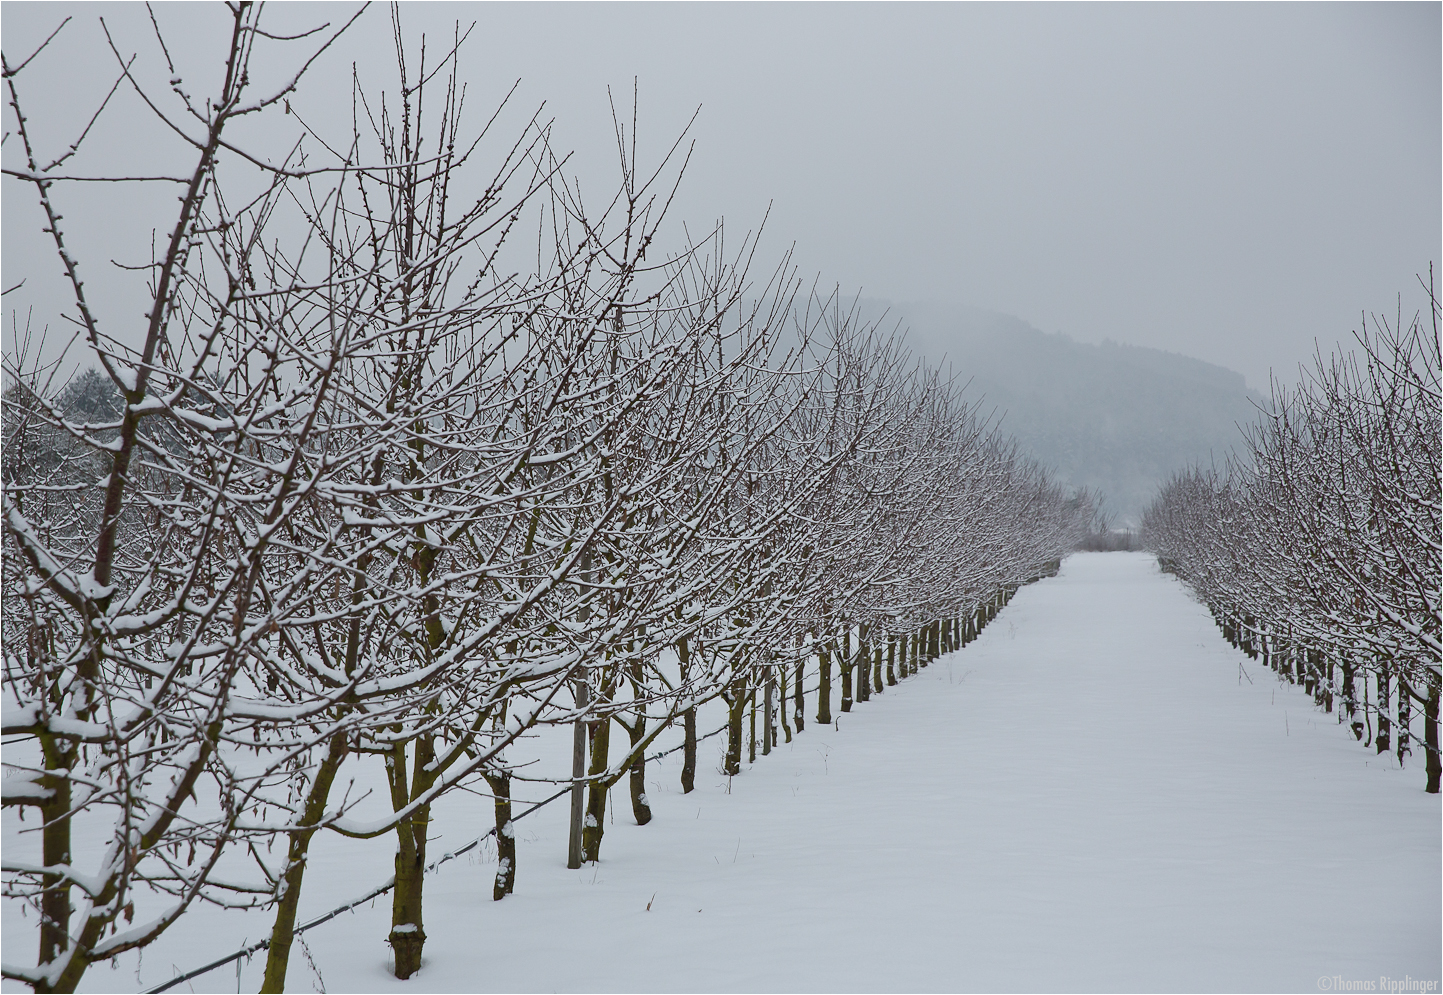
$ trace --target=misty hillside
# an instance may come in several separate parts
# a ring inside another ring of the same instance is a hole
[[[1148,348],[1113,343],[1081,344],[1062,334],[1045,333],[1016,317],[964,306],[863,301],[865,315],[902,321],[912,348],[936,362],[946,358],[955,374],[970,382],[969,396],[985,399],[983,412],[997,411],[1005,430],[1069,484],[1100,490],[1115,524],[1134,524],[1168,474],[1192,462],[1221,461],[1240,438],[1238,424],[1252,422],[1263,397],[1247,388],[1242,374],[1192,358]]]

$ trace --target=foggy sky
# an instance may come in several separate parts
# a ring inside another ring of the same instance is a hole
[[[695,152],[672,216],[698,229],[724,216],[730,230],[754,229],[770,208],[763,254],[774,259],[794,243],[801,270],[871,298],[962,302],[1019,316],[1047,331],[1163,348],[1233,368],[1265,390],[1270,366],[1289,380],[1319,339],[1325,350],[1358,325],[1359,312],[1423,306],[1414,276],[1440,257],[1440,4],[1321,5],[493,4],[407,4],[402,12],[408,34],[449,39],[454,21],[478,22],[462,63],[472,102],[490,106],[519,78],[515,106],[529,112],[544,100],[555,144],[577,153],[568,166],[587,186],[605,188],[616,170],[607,85],[626,108],[636,78],[643,149],[655,159],[699,108]],[[6,58],[21,59],[68,13],[66,58],[26,70],[31,114],[82,122],[109,84],[114,62],[93,23],[100,13],[143,59],[154,59],[143,5],[0,4]],[[393,59],[388,8],[375,5],[317,66],[296,105],[316,114],[348,114],[350,64],[386,77]],[[4,307],[46,307],[45,286],[58,267],[20,182],[4,181],[4,284],[30,280]],[[223,42],[224,11],[157,4],[171,47],[195,54],[212,77]],[[278,25],[341,19],[347,6],[288,5],[267,10]],[[143,197],[109,205],[103,224],[148,230]],[[120,118],[140,114],[134,99],[116,104]],[[15,142],[6,140],[4,162],[14,168]]]

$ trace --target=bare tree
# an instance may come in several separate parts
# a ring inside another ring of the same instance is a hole
[[[305,296],[260,259],[261,236],[290,183],[306,175],[293,161],[259,167],[260,189],[233,204],[221,188],[219,158],[239,151],[226,136],[237,118],[278,111],[311,65],[342,31],[324,25],[296,39],[274,39],[258,27],[256,8],[242,3],[232,9],[222,74],[208,99],[197,102],[177,76],[170,85],[178,114],[159,108],[117,49],[117,86],[140,95],[191,156],[183,174],[154,180],[87,172],[86,134],[52,160],[33,141],[21,93],[22,72],[47,57],[60,29],[26,59],[3,62],[20,162],[4,173],[31,187],[74,294],[67,317],[79,330],[79,347],[115,389],[119,410],[87,412],[51,393],[25,354],[7,354],[6,370],[25,402],[7,409],[7,431],[23,438],[33,425],[64,435],[81,461],[106,467],[98,490],[75,478],[76,458],[40,472],[21,471],[5,479],[5,670],[7,762],[22,772],[7,782],[5,802],[40,809],[39,855],[6,853],[6,894],[40,907],[37,967],[4,970],[40,990],[74,990],[90,963],[151,942],[207,891],[208,879],[290,750],[257,770],[235,763],[224,746],[255,714],[246,700],[246,670],[280,623],[266,577],[287,555],[284,536],[314,490],[316,475],[306,455],[318,429],[318,403],[329,392],[332,365],[298,353],[276,327],[251,324],[248,311]],[[173,225],[152,262],[138,269],[151,293],[145,325],[134,344],[102,332],[62,220],[67,183],[96,180],[175,184],[181,191]],[[311,46],[274,88],[258,94],[250,70],[259,46]],[[110,822],[105,850],[88,871],[76,866],[75,826]]]

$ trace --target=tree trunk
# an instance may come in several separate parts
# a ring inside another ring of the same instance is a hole
[[[628,752],[632,759],[628,765],[629,789],[634,817],[638,825],[647,825],[651,820],[652,816],[645,790],[645,770],[646,762],[644,744],[647,726],[645,710],[645,690],[640,660],[634,659],[630,667],[630,676],[633,692],[633,719],[630,724],[622,723],[628,734],[630,748]]]
[[[1439,741],[1440,678],[1438,673],[1430,670],[1428,674],[1428,694],[1425,705],[1425,726],[1424,730],[1426,751],[1426,757],[1427,793],[1440,793],[1440,774],[1443,774],[1443,764],[1440,764]]]
[[[766,726],[768,741],[774,750],[780,743],[778,728],[777,714],[779,710],[778,701],[775,691],[775,671],[783,668],[768,665],[768,682],[772,689],[772,693],[767,696],[771,703],[766,712]]]
[[[728,722],[728,743],[723,773],[728,776],[734,776],[742,772],[740,767],[743,742],[743,731],[742,727],[747,701],[745,676],[738,676],[732,680],[729,697],[723,696],[729,707]]]
[[[1397,757],[1401,768],[1404,764],[1405,756],[1411,754],[1410,737],[1410,729],[1412,705],[1412,692],[1404,676],[1405,672],[1400,669],[1398,676],[1397,703]]]
[[[567,865],[569,869],[579,869],[582,864],[582,843],[585,787],[582,779],[586,772],[587,729],[585,720],[579,717],[575,724],[573,742],[571,804]],[[584,709],[589,703],[589,691],[587,681],[583,679],[575,682],[575,698],[578,709]]]
[[[764,668],[763,737],[762,752],[764,756],[770,754],[775,738],[775,734],[773,718],[774,696],[774,682],[773,669],[770,665]]]
[[[288,846],[287,863],[270,940],[261,989],[262,994],[284,992],[289,955],[294,938],[294,929],[310,842],[317,829],[305,828],[292,834]],[[304,827],[315,827],[322,818],[335,775],[348,752],[347,733],[336,733],[330,740],[326,757],[319,766],[307,796],[300,824]]]
[[[862,625],[859,629],[858,640],[858,654],[857,658],[858,666],[857,701],[869,701],[871,694],[870,678],[871,674],[871,648],[866,627]]]
[[[638,825],[647,825],[653,818],[645,791],[645,749],[637,750],[637,746],[643,741],[646,731],[646,721],[644,715],[638,711],[632,724],[627,729],[631,747],[635,753],[629,768],[629,787],[634,817]]]
[[[1379,755],[1386,753],[1392,745],[1392,725],[1388,718],[1388,712],[1392,708],[1391,695],[1392,689],[1387,685],[1391,675],[1388,671],[1388,658],[1385,656],[1378,661],[1378,735],[1374,739]]]
[[[497,850],[497,869],[493,889],[493,900],[498,901],[513,892],[516,869],[516,850],[512,817],[511,790],[511,775],[508,770],[497,773],[485,772],[485,777],[494,797]]]
[[[38,783],[53,794],[38,808],[44,827],[42,831],[42,852],[44,864],[49,867],[70,866],[72,862],[71,780],[67,776],[46,775]],[[63,874],[43,874],[41,880],[42,890],[38,965],[47,964],[69,948],[69,932],[71,915],[70,886]],[[40,737],[47,770],[73,771],[79,756],[78,746],[72,742],[63,745],[54,736],[44,735]]]
[[[788,687],[787,680],[787,666],[783,663],[777,667],[779,701],[778,714],[783,735],[787,744],[793,741],[792,732],[787,720]]]
[[[896,637],[889,634],[887,648],[886,684],[894,687],[897,683],[897,679],[895,670],[897,643]]]
[[[756,685],[754,681],[750,686],[748,698],[749,732],[748,755],[748,764],[755,764],[757,753],[757,718]]]
[[[1363,737],[1363,723],[1358,719],[1356,680],[1356,670],[1352,656],[1345,652],[1340,659],[1341,678],[1342,682],[1341,689],[1342,709],[1339,714],[1340,721],[1346,718],[1356,739],[1361,741]]]
[[[824,725],[832,723],[832,716],[830,704],[831,686],[831,671],[830,658],[825,640],[817,643],[818,651],[819,683],[817,721]]]
[[[854,661],[851,650],[851,632],[849,624],[843,631],[842,649],[839,658],[839,667],[841,671],[842,687],[841,712],[850,712],[853,699],[853,675]]]
[[[684,794],[691,792],[694,788],[697,752],[697,741],[696,708],[692,707],[685,710],[683,717],[684,736],[683,765],[681,775],[681,782]]]
[[[392,908],[392,928],[388,940],[394,953],[394,975],[401,980],[406,980],[420,968],[425,939],[422,912],[426,840],[429,818],[429,805],[416,808],[396,825],[397,846]],[[411,796],[407,786],[405,743],[396,743],[387,757],[394,810],[399,810],[409,804]],[[425,767],[423,740],[416,740],[417,770]]]
[[[804,675],[806,653],[799,652],[798,661],[796,665],[794,680],[794,706],[793,720],[798,734],[805,729],[805,704]]]
[[[694,790],[697,740],[696,735],[696,710],[694,706],[685,710],[683,717],[684,732],[683,761],[681,780],[684,795]],[[684,637],[678,641],[678,653],[683,683],[688,679],[690,655],[688,640]]]
[[[588,787],[587,808],[582,831],[582,860],[590,864],[599,860],[599,851],[604,831],[604,819],[609,786],[604,782],[609,763],[609,738],[611,721],[608,716],[597,720],[591,736],[591,760],[588,772],[590,779]]]
[[[1367,733],[1364,742],[1365,747],[1373,746],[1372,707],[1369,692],[1369,671],[1365,666],[1362,671],[1362,701],[1361,718],[1366,725]]]
[[[883,676],[883,651],[880,643],[874,643],[872,648],[873,686],[875,693],[882,694],[885,686]]]

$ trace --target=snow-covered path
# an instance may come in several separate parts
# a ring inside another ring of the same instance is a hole
[[[815,725],[728,784],[714,769],[714,739],[704,746],[696,793],[681,796],[673,764],[649,770],[655,821],[637,828],[619,791],[599,865],[567,872],[563,805],[554,805],[520,824],[517,893],[501,903],[490,901],[491,863],[460,858],[427,883],[427,963],[417,978],[402,984],[386,975],[386,900],[307,934],[316,965],[330,991],[1319,991],[1319,979],[1438,981],[1440,973],[1440,828],[1438,799],[1422,793],[1423,773],[1374,756],[1306,698],[1224,644],[1203,608],[1143,554],[1092,554],[1070,557],[1059,577],[1024,588],[975,643],[820,730]],[[335,867],[328,892],[338,900],[385,873]],[[146,983],[160,980],[157,961],[190,966],[202,957],[148,953]],[[290,990],[314,988],[316,976],[299,957],[292,959]],[[237,983],[230,967],[198,980],[196,990],[226,990]],[[446,832],[453,846],[484,824],[486,805],[477,803],[469,826]],[[241,978],[249,991],[259,982],[259,958]],[[97,969],[92,984],[127,976]]]

